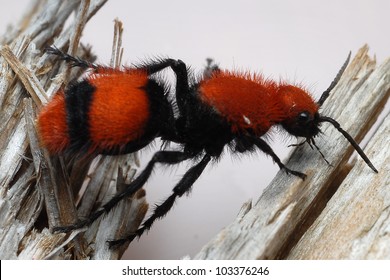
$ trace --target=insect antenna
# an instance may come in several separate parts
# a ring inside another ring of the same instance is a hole
[[[323,93],[320,98],[317,102],[317,104],[321,107],[322,105],[329,96],[330,93],[332,89],[336,86],[345,70],[346,69],[349,62],[351,56],[351,52],[349,52],[349,54],[346,60],[339,71],[334,79],[331,83],[327,90],[323,92]]]
[[[374,172],[378,173],[378,171],[371,162],[368,158],[364,152],[352,137],[346,131],[342,129],[339,123],[335,120],[329,117],[323,116],[322,115],[319,119],[320,122],[328,122],[332,124],[350,143],[362,158],[366,163]]]

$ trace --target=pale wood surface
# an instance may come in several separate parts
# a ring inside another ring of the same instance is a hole
[[[41,106],[47,102],[65,82],[76,75],[65,64],[56,62],[42,51],[45,46],[52,44],[73,54],[93,58],[89,50],[77,48],[84,24],[107,0],[75,1],[35,0],[16,25],[0,39],[0,259],[119,259],[127,245],[112,251],[108,249],[106,240],[116,238],[136,229],[144,216],[148,207],[142,189],[135,197],[125,200],[116,208],[89,228],[66,234],[51,234],[50,227],[74,222],[79,217],[87,216],[132,178],[137,160],[134,156],[98,157],[91,163],[91,159],[75,160],[49,157],[40,146],[35,127],[35,117]],[[290,168],[305,172],[309,177],[304,181],[280,172],[254,205],[250,201],[244,205],[237,218],[204,247],[194,259],[264,259],[287,258],[292,259],[355,258],[390,259],[389,218],[389,122],[388,116],[370,140],[366,152],[380,173],[376,174],[359,158],[351,166],[346,163],[354,149],[331,125],[323,124],[324,134],[315,141],[332,165],[328,166],[318,153],[305,145],[296,149],[287,163]],[[377,67],[373,59],[368,56],[368,46],[358,52],[322,110],[325,115],[335,118],[356,140],[360,141],[372,125],[389,97],[390,79],[390,60]],[[121,26],[117,22],[113,50],[112,65],[118,65],[122,54],[120,43]],[[67,29],[63,29],[63,24],[73,12],[77,13]],[[339,68],[335,64],[335,74]]]
[[[315,140],[332,166],[327,166],[317,151],[311,149],[306,145],[295,150],[286,165],[295,170],[303,171],[309,176],[305,181],[286,175],[281,170],[254,205],[249,202],[244,205],[237,218],[206,245],[202,249],[194,258],[199,259],[262,259],[289,258],[293,259],[330,258],[390,258],[389,224],[389,157],[389,130],[387,117],[365,151],[380,173],[374,173],[359,157],[352,169],[346,163],[353,149],[346,140],[331,125],[323,124],[324,135]],[[377,68],[375,61],[367,55],[368,47],[364,46],[357,54],[347,69],[338,85],[323,106],[322,113],[336,119],[355,139],[360,140],[372,125],[389,97],[390,79],[390,59]],[[330,197],[329,206],[325,207]]]
[[[287,257],[291,259],[390,259],[390,145],[389,141],[390,129],[390,115],[388,115],[370,142],[366,150],[373,160],[374,165],[380,170],[380,174],[371,173],[361,176],[361,174],[365,168],[364,162],[360,161],[351,171],[342,183],[321,214],[306,232]]]
[[[91,163],[92,158],[72,159],[57,157],[49,157],[40,145],[35,126],[36,113],[68,80],[80,75],[80,69],[69,70],[69,66],[44,53],[45,46],[54,45],[70,53],[89,59],[94,59],[88,49],[79,48],[80,37],[85,24],[107,0],[58,1],[52,0],[37,0],[32,2],[19,23],[9,29],[0,40],[0,227],[0,259],[119,259],[127,246],[123,246],[114,250],[108,248],[106,240],[120,238],[126,233],[134,231],[139,225],[147,210],[144,190],[139,191],[133,198],[125,199],[115,210],[96,222],[90,228],[75,231],[69,234],[59,233],[54,234],[49,230],[54,226],[74,223],[78,217],[86,217],[121,188],[133,177],[137,160],[133,155],[116,157],[98,157]],[[112,65],[119,65],[122,52],[121,45],[121,36],[122,30],[120,22],[116,22]],[[64,24],[69,18],[68,27],[64,30]]]

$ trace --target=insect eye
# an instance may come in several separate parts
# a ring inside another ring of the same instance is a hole
[[[305,111],[304,111],[300,113],[299,114],[297,119],[299,123],[306,123],[310,120],[310,116],[309,112]]]

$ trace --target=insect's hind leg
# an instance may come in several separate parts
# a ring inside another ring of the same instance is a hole
[[[68,63],[73,67],[78,67],[87,69],[88,68],[94,69],[96,70],[101,67],[97,65],[87,61],[80,59],[82,58],[72,56],[58,49],[58,48],[54,46],[50,46],[45,48],[45,52],[56,56],[60,59],[63,60]]]
[[[178,64],[179,63],[177,60],[169,58],[164,58],[166,59],[159,59],[143,63],[139,65],[135,65],[135,69],[139,69],[146,70],[146,71],[149,75],[154,74],[166,68],[174,66]],[[127,71],[130,71],[134,69],[134,68],[127,68]]]
[[[147,165],[137,178],[128,185],[125,190],[115,195],[111,200],[101,207],[101,209],[91,214],[87,219],[78,221],[78,222],[72,225],[54,227],[54,231],[65,232],[69,232],[69,231],[87,226],[91,224],[102,215],[105,213],[107,213],[114,207],[123,199],[132,195],[137,191],[143,186],[150,176],[153,170],[156,163],[171,164],[175,164],[183,161],[191,157],[189,154],[183,152],[177,151],[158,151],[154,155]]]
[[[45,51],[48,53],[56,56],[68,63],[73,67],[78,67],[86,69],[93,69],[97,72],[115,73],[118,72],[122,73],[122,70],[114,68],[98,65],[84,60],[78,57],[73,56],[66,53],[60,50],[54,46],[45,47]],[[178,61],[170,58],[165,58],[167,59],[162,59],[127,68],[126,67],[124,71],[132,71],[135,69],[141,69],[146,70],[149,75],[156,73],[168,67],[174,66],[174,65],[178,64]]]
[[[172,207],[176,199],[186,193],[188,193],[195,182],[200,176],[211,159],[211,155],[206,154],[200,162],[190,168],[184,175],[177,185],[173,189],[172,194],[161,204],[156,206],[153,213],[143,224],[137,231],[122,239],[108,241],[110,246],[114,246],[122,244],[127,241],[132,241],[136,237],[140,237],[145,231],[150,229],[155,220],[160,218],[166,215]]]

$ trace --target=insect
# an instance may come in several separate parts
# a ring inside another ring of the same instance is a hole
[[[175,104],[164,101],[162,110],[158,108],[150,109],[169,112],[163,121],[171,128],[152,133],[150,137],[144,137],[143,131],[128,131],[129,134],[138,133],[143,144],[148,143],[155,137],[160,137],[163,141],[179,143],[179,150],[162,150],[155,153],[144,169],[135,180],[131,182],[125,190],[117,195],[89,218],[76,224],[59,228],[61,230],[66,231],[88,225],[104,213],[110,211],[122,198],[134,193],[143,186],[150,176],[156,163],[171,165],[192,159],[194,164],[174,187],[171,195],[161,204],[156,206],[152,214],[137,231],[122,239],[109,241],[112,246],[140,236],[151,227],[155,220],[164,216],[172,207],[177,198],[188,192],[210,162],[219,158],[226,146],[233,153],[251,153],[257,148],[271,157],[279,167],[289,173],[305,180],[306,174],[287,168],[272,149],[261,137],[265,135],[271,127],[278,125],[285,129],[290,135],[306,138],[305,142],[318,148],[313,140],[320,132],[320,123],[329,122],[345,137],[373,171],[378,172],[360,147],[348,133],[344,131],[336,120],[320,114],[319,109],[341,77],[349,62],[350,54],[329,87],[317,102],[302,88],[282,82],[278,83],[264,78],[260,75],[222,70],[217,67],[210,67],[211,71],[197,82],[189,73],[186,64],[180,60],[167,60],[156,64],[144,65],[143,77],[169,66],[176,75],[176,85]],[[143,147],[131,138],[130,144],[123,145],[126,148],[119,148],[114,144],[109,148],[117,153],[134,151]],[[91,67],[88,63],[58,51],[50,51],[65,60],[71,62],[76,66]],[[77,107],[80,115],[89,114],[81,98],[73,97],[76,101],[65,105]],[[116,70],[94,66],[96,72],[101,71],[106,76],[122,75]],[[65,94],[65,101],[67,95],[76,96],[80,94],[71,87]],[[122,102],[113,106],[117,110],[129,110]],[[62,119],[74,109],[68,108],[63,114]],[[72,117],[67,117],[67,126],[71,128]],[[70,136],[70,142],[78,143],[79,140]],[[91,127],[86,123],[78,123],[85,128]],[[139,71],[139,69],[128,69],[123,72]],[[172,106],[175,106],[178,113],[174,115]],[[143,122],[146,124],[154,127],[154,123]],[[81,148],[86,142],[82,145],[77,144],[75,148]],[[112,88],[117,84],[114,78]],[[93,136],[85,138],[96,140]],[[82,82],[74,86],[79,88]],[[103,145],[103,152],[108,148]],[[109,93],[115,89],[107,89]]]
[[[57,55],[74,66],[93,69],[93,73],[86,79],[74,83],[65,90],[57,93],[48,105],[43,108],[38,117],[38,128],[41,141],[51,154],[88,152],[112,155],[129,153],[140,150],[156,138],[163,135],[167,137],[174,133],[172,124],[174,120],[172,105],[168,98],[168,88],[163,80],[150,76],[176,62],[171,59],[156,61],[143,65],[122,70],[92,64],[66,54],[55,48],[47,48],[47,52]]]

